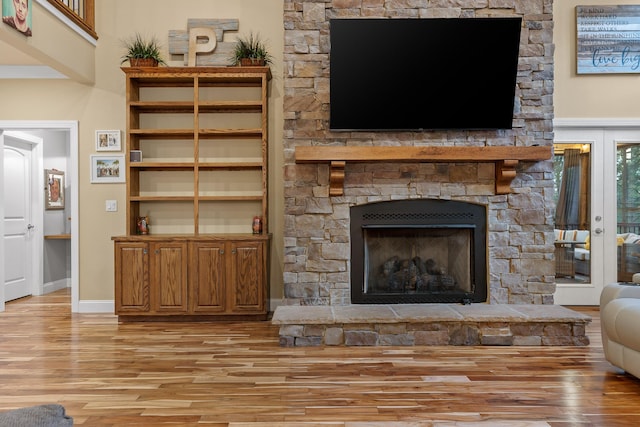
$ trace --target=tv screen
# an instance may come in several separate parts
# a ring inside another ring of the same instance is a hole
[[[512,129],[521,23],[521,17],[503,18],[364,19],[332,19],[330,23],[330,129],[337,131],[451,130]]]

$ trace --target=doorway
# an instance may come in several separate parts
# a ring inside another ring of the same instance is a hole
[[[78,185],[78,173],[77,169],[78,161],[78,123],[74,121],[0,121],[0,134],[8,131],[21,132],[29,134],[36,134],[51,131],[64,131],[68,139],[69,149],[68,170],[66,176],[69,183],[68,194],[70,202],[70,242],[71,271],[70,275],[71,297],[71,312],[79,312],[79,231],[78,220],[79,216],[78,197],[79,192]],[[36,186],[39,194],[35,196],[41,203],[38,215],[43,216],[44,186]],[[0,311],[4,311],[4,287],[0,291]],[[0,255],[5,261],[6,251],[4,241],[0,245]],[[2,199],[4,200],[4,177],[0,186]],[[0,224],[0,231],[4,236],[4,220]],[[4,282],[4,267],[0,272],[0,279]],[[38,167],[38,172],[43,178],[43,167]],[[41,276],[37,285],[41,288],[42,284]],[[4,214],[4,208],[0,205],[0,213]]]
[[[605,284],[620,281],[630,281],[633,272],[640,272],[640,257],[633,257],[634,253],[640,255],[640,213],[637,208],[639,199],[636,194],[640,189],[640,176],[635,176],[640,164],[640,121],[590,120],[566,120],[556,122],[554,145],[555,194],[556,198],[555,228],[556,282],[555,303],[565,305],[598,305],[601,292]],[[638,242],[633,241],[636,235]]]

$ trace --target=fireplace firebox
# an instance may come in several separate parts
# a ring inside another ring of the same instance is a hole
[[[351,302],[356,304],[449,303],[467,303],[487,302],[487,221],[486,206],[467,202],[432,199],[413,199],[373,203],[351,207]]]

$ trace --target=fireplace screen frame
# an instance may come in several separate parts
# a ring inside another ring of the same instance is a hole
[[[482,303],[487,301],[488,287],[487,247],[488,243],[487,222],[487,206],[475,203],[435,199],[413,199],[409,200],[384,201],[350,207],[351,257],[351,304],[402,304],[425,303]],[[471,264],[471,291],[456,290],[437,294],[392,292],[386,293],[367,293],[365,279],[365,230],[374,228],[379,229],[419,229],[468,228],[471,232],[472,259]]]

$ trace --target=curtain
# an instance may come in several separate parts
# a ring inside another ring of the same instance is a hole
[[[563,229],[575,229],[579,228],[580,222],[580,200],[581,178],[581,172],[580,149],[564,149],[564,164],[560,188],[560,192],[556,209],[556,216],[555,218],[556,228]]]

